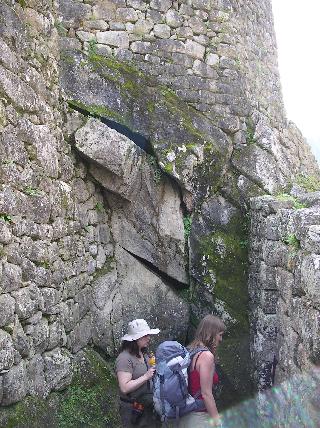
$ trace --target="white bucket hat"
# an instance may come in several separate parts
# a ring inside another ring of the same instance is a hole
[[[159,333],[161,331],[158,329],[150,329],[150,328],[147,323],[144,319],[136,319],[128,323],[128,333],[121,338],[122,341],[133,341],[147,335],[154,335]]]

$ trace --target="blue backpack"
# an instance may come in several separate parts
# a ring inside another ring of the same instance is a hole
[[[199,348],[189,351],[179,343],[175,341],[165,341],[159,345],[156,351],[156,370],[153,381],[154,390],[153,395],[154,408],[164,422],[169,419],[176,419],[192,411],[200,411],[205,409],[204,401],[197,398],[202,394],[200,390],[194,397],[189,394],[188,387],[188,370],[193,357],[196,353],[208,350],[207,348]]]

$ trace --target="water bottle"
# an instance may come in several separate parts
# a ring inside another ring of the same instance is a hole
[[[149,358],[148,363],[150,367],[155,367],[156,363],[156,360],[155,355],[152,351],[149,355]]]

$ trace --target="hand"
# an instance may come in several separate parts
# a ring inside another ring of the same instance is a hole
[[[155,368],[154,367],[150,367],[152,368],[149,368],[147,372],[144,375],[144,376],[146,379],[147,380],[153,379],[151,378],[153,377],[155,372]]]
[[[222,427],[221,422],[220,414],[215,417],[210,419],[210,426],[215,427],[221,428]]]

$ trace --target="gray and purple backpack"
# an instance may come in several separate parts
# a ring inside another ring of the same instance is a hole
[[[163,422],[174,419],[178,420],[182,416],[192,411],[200,411],[205,409],[203,400],[198,399],[201,393],[200,391],[194,397],[189,394],[188,387],[188,370],[193,357],[197,352],[208,350],[207,348],[198,348],[190,351],[178,342],[174,341],[165,341],[159,345],[156,351],[156,370],[153,382],[154,388],[153,397],[154,407],[156,411],[160,416]]]

